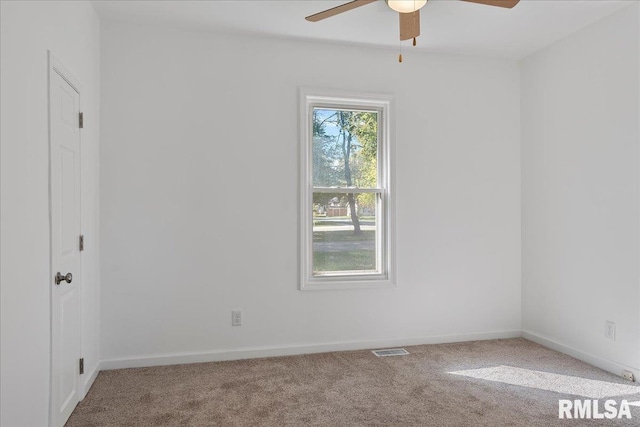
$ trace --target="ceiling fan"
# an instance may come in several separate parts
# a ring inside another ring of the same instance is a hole
[[[427,2],[427,0],[384,0],[390,8],[399,13],[400,41],[413,39],[413,45],[416,46],[416,39],[420,34],[420,10]],[[378,0],[354,0],[349,2],[329,9],[306,17],[305,19],[311,22],[316,22],[368,4],[373,3]],[[463,1],[505,8],[513,8],[520,0],[461,0]],[[398,61],[402,62],[401,54]]]

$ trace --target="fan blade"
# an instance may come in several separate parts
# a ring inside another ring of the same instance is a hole
[[[518,4],[520,0],[461,0],[463,1],[481,4],[506,8],[512,8]]]
[[[336,15],[374,2],[377,0],[355,0],[348,3],[314,14],[306,17],[305,19],[311,22],[316,22]]]
[[[400,31],[400,40],[406,40],[411,39],[420,35],[420,12],[418,9],[417,11],[408,13],[399,13]]]

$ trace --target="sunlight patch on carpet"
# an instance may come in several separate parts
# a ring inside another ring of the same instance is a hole
[[[563,394],[576,395],[594,399],[640,393],[640,387],[636,386],[589,379],[507,366],[502,365],[496,367],[449,372],[449,374],[457,375],[520,386],[534,388]]]

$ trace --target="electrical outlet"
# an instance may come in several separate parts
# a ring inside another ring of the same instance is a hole
[[[242,324],[242,310],[232,310],[232,326],[241,326]]]
[[[622,373],[622,377],[627,380],[632,382],[636,381],[635,380],[633,373],[629,371],[624,370]]]
[[[614,322],[606,321],[605,324],[605,337],[607,338],[615,341],[616,327]]]

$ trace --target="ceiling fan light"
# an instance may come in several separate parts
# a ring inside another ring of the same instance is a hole
[[[418,10],[424,6],[427,2],[427,0],[385,0],[390,8],[400,13],[410,13]]]

